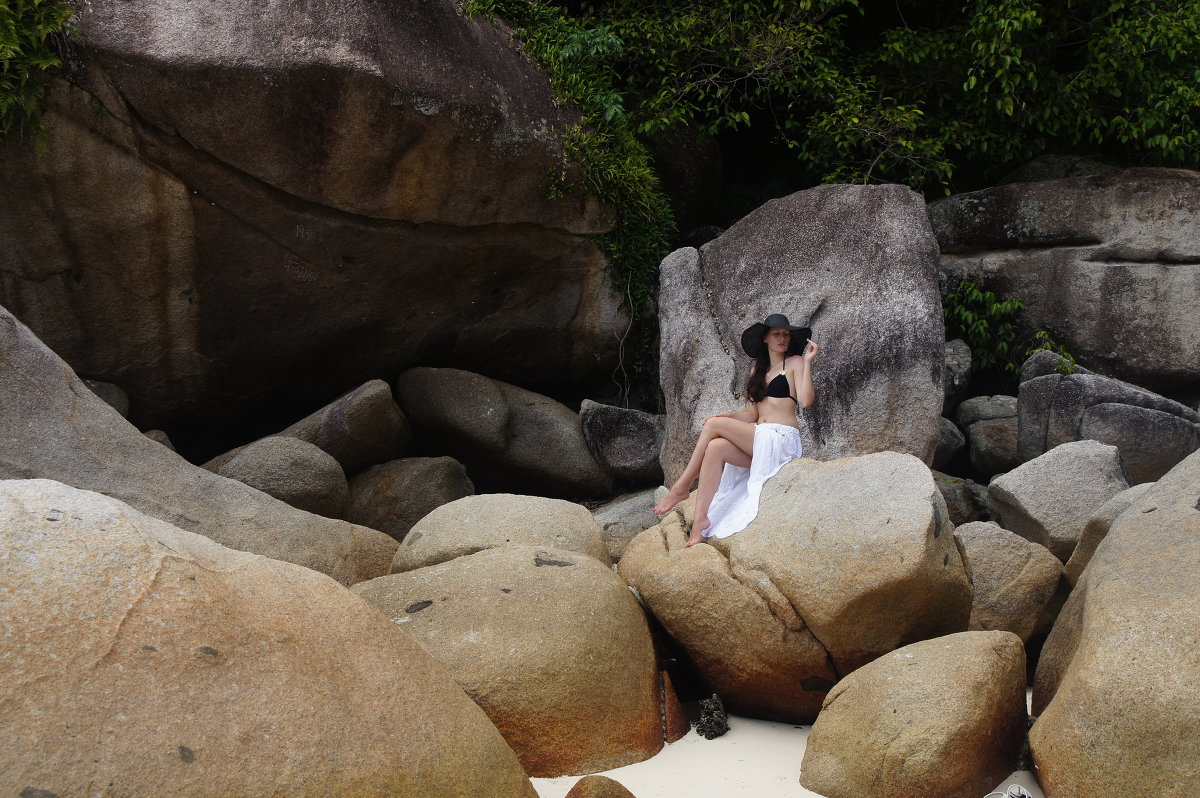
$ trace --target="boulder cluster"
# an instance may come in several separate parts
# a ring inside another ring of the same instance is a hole
[[[0,163],[1,231],[14,243],[0,254],[0,793],[36,798],[83,795],[537,797],[529,777],[594,774],[647,759],[688,732],[687,699],[704,698],[703,735],[718,736],[729,713],[813,727],[796,778],[827,798],[979,798],[1015,769],[1025,748],[1047,798],[1180,797],[1200,783],[1200,305],[1200,175],[1148,168],[1008,185],[927,203],[903,186],[823,186],[777,199],[661,262],[658,329],[662,414],[586,401],[577,409],[526,387],[559,383],[580,394],[617,364],[625,319],[598,242],[614,215],[590,196],[549,191],[574,114],[497,26],[447,0],[408,4],[209,4],[199,25],[194,4],[92,1],[83,15],[79,75],[55,79],[48,95],[49,155],[14,146]],[[757,517],[737,535],[688,548],[695,500],[655,516],[656,487],[681,473],[705,416],[742,407],[749,363],[738,346],[742,329],[778,311],[814,331],[816,403],[796,411],[805,452],[764,485]],[[1012,386],[975,383],[968,344],[946,340],[939,291],[962,277],[1026,301],[1028,325],[1052,328],[1082,366],[1045,349],[1029,355]],[[177,453],[164,429],[185,416],[219,421],[280,390],[347,391],[303,418],[197,465]],[[611,778],[587,775],[569,795],[631,797]]]

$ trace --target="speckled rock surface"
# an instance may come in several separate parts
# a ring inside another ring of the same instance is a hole
[[[1076,585],[1041,653],[1034,684],[1033,713],[1040,717],[1028,736],[1046,798],[1118,798],[1132,794],[1165,798],[1187,798],[1200,780],[1200,583],[1200,458],[1197,452],[1175,467],[1116,518]]]
[[[0,738],[3,742],[0,792],[10,796],[183,795],[199,798],[264,795],[306,798],[353,795],[537,798],[515,755],[486,717],[422,647],[340,584],[309,569],[227,548],[139,512],[120,501],[46,480],[0,480],[0,562],[4,562],[0,620],[6,638],[0,664]]]
[[[535,545],[582,553],[607,566],[610,561],[602,530],[588,510],[581,505],[558,499],[507,494],[483,494],[460,498],[436,508],[417,522],[409,531],[397,550],[393,564],[393,572],[409,571],[445,562],[480,551],[511,544]]]
[[[1019,297],[1025,302],[1022,318],[1031,331],[1053,329],[1056,340],[1088,367],[1156,389],[1200,387],[1200,313],[1200,285],[1193,276],[1200,256],[1200,173],[1188,170],[1143,168],[1113,171],[1091,176],[1006,185],[953,196],[930,204],[929,213],[942,251],[941,268],[954,276],[973,279],[1004,297]]]
[[[743,329],[773,313],[785,313],[794,325],[810,326],[823,350],[814,363],[815,404],[799,414],[806,456],[825,459],[890,450],[912,454],[928,463],[932,460],[944,395],[944,328],[937,285],[937,252],[922,198],[902,186],[825,185],[767,202],[699,250],[684,248],[666,257],[660,269],[660,380],[666,403],[667,429],[661,463],[668,483],[683,469],[705,416],[745,406],[744,387],[751,363],[738,344]]]
[[[846,677],[830,693],[810,735],[801,767],[800,785],[827,798],[977,798],[992,789],[1014,770],[1025,732],[1025,654],[1019,638],[1007,632],[965,632],[914,643],[883,656]]]
[[[1085,525],[1079,541],[1064,568],[1064,577],[1070,585],[1074,586],[1094,554],[1096,549],[1107,534],[1112,524],[1125,510],[1151,487],[1153,483],[1143,483],[1118,493],[1100,505],[1088,519]]]
[[[839,678],[884,653],[912,641],[966,629],[970,613],[971,585],[942,500],[928,468],[911,456],[890,452],[826,462],[801,459],[788,462],[764,487],[757,519],[732,537],[685,549],[692,510],[691,499],[629,543],[619,565],[620,572],[733,713],[789,722],[812,722],[826,693]]]
[[[299,509],[331,518],[343,518],[349,494],[348,484],[342,468],[334,458],[314,445],[294,438],[271,436],[244,447],[238,454],[223,465],[218,474],[242,482]]]
[[[642,411],[601,404],[585,399],[579,411],[585,439],[589,449],[602,467],[615,477],[653,485],[663,480],[659,457],[664,431],[664,417]]]
[[[593,515],[596,521],[601,527],[610,556],[614,562],[619,560],[629,542],[646,529],[658,524],[660,519],[652,513],[652,508],[659,502],[656,489],[648,489],[634,493],[622,495],[594,510]]]
[[[995,479],[988,486],[989,495],[995,503],[1001,526],[1047,548],[1065,563],[1080,539],[1084,526],[1094,510],[1114,495],[1130,487],[1116,448],[1093,441],[1078,441],[1057,446],[1050,451]]]
[[[328,574],[346,585],[387,573],[396,548],[396,541],[375,530],[310,514],[244,485],[192,465],[172,451],[142,434],[78,381],[72,370],[4,309],[0,307],[0,417],[0,478],[48,478],[115,497],[150,515],[233,548],[291,562]]]
[[[1062,563],[1045,547],[1027,540],[992,523],[974,522],[958,526],[954,532],[961,539],[972,577],[974,592],[969,629],[976,631],[1010,631],[1027,643],[1037,627],[1040,617],[1053,598],[1063,572]]]
[[[661,749],[663,741],[659,674],[649,628],[640,605],[616,573],[590,556],[567,550],[514,543],[460,557],[451,561],[354,585],[353,590],[398,624],[446,667],[467,693],[484,709],[516,752],[530,775],[545,777],[594,773],[647,759]]]

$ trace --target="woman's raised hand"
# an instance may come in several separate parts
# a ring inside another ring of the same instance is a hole
[[[816,341],[810,338],[808,342],[808,346],[803,355],[804,360],[811,364],[811,361],[819,354],[820,348],[816,342]]]

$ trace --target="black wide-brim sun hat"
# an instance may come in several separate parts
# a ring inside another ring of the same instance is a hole
[[[770,329],[786,329],[792,333],[786,355],[798,355],[802,353],[808,340],[811,336],[811,328],[792,326],[786,316],[782,314],[771,314],[762,322],[756,323],[747,328],[742,334],[741,343],[743,349],[751,358],[756,358],[764,345],[763,338]]]

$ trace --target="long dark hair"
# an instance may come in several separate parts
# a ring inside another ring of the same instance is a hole
[[[769,371],[771,366],[769,348],[764,344],[760,349],[746,384],[746,393],[748,398],[755,403],[761,402],[766,393],[766,375]]]

